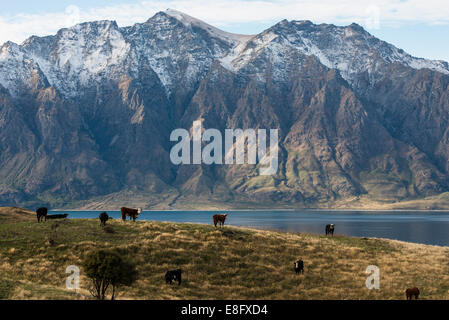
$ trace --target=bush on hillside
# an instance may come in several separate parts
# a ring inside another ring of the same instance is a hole
[[[89,252],[85,257],[82,263],[83,268],[86,275],[92,282],[91,294],[96,298],[100,300],[105,300],[108,289],[111,289],[111,299],[113,301],[119,289],[123,286],[128,286],[135,282],[137,278],[137,273],[135,264],[123,257],[118,252],[114,250],[101,249]]]

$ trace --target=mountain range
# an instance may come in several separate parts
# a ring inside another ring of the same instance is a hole
[[[301,21],[282,21],[257,35],[243,35],[228,33],[178,11],[169,9],[154,15],[146,22],[120,28],[115,21],[94,21],[59,30],[56,35],[30,38],[19,45],[9,41],[0,47],[0,205],[84,208],[117,208],[123,205],[147,208],[245,208],[356,207],[365,204],[391,204],[430,199],[449,200],[449,63],[413,57],[400,49],[371,35],[359,25],[339,26]],[[273,176],[259,176],[257,165],[173,165],[170,160],[170,133],[177,128],[190,129],[195,120],[201,120],[205,128],[279,129],[279,171]]]

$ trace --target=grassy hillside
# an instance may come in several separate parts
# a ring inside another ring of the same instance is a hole
[[[37,221],[36,214],[34,211],[26,209],[14,207],[0,207],[0,223],[20,222],[29,221]]]
[[[84,254],[92,249],[118,247],[138,264],[139,280],[119,295],[118,299],[404,299],[404,291],[407,287],[416,286],[420,288],[422,299],[449,299],[449,248],[405,243],[396,241],[336,236],[332,238],[320,235],[285,233],[228,227],[217,229],[210,225],[145,222],[125,222],[115,220],[109,223],[113,232],[107,232],[99,226],[99,220],[79,220],[49,221],[45,223],[0,221],[0,299],[90,299],[87,280],[82,275],[81,282],[82,291],[75,293],[65,289],[66,267],[70,265],[79,265]],[[380,266],[380,290],[369,290],[365,288],[366,267],[372,264]],[[166,285],[164,279],[165,271],[183,268],[183,285]],[[301,256],[305,264],[305,275],[296,275],[293,270],[293,262]],[[48,244],[51,238],[55,244]]]

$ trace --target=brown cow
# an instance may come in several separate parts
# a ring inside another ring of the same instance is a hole
[[[415,299],[418,299],[420,292],[418,288],[416,287],[412,288],[410,288],[406,289],[405,293],[406,295],[406,299],[411,301],[414,295]]]
[[[213,216],[213,218],[214,226],[217,227],[217,223],[220,225],[218,226],[223,226],[225,222],[226,218],[228,214],[217,214]]]
[[[138,216],[142,211],[142,209],[141,208],[135,209],[123,207],[121,209],[122,220],[124,221],[126,220],[126,216],[128,216],[133,219],[134,223],[136,220],[136,219]]]

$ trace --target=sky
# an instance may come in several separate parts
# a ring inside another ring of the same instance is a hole
[[[332,23],[338,25],[347,25],[355,22],[361,25],[369,32],[379,38],[393,44],[414,56],[449,61],[449,2],[445,0],[373,0],[369,1],[351,0],[178,0],[161,1],[137,0],[42,0],[38,1],[20,0],[0,0],[0,44],[9,41],[20,43],[32,35],[44,36],[56,33],[60,28],[69,27],[81,22],[99,20],[116,20],[119,26],[126,26],[146,21],[157,12],[168,8],[176,9],[229,32],[245,34],[257,34],[283,19],[294,20],[309,20],[315,23]]]

